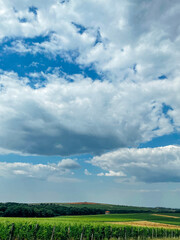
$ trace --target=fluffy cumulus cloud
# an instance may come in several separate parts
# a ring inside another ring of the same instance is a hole
[[[43,164],[37,164],[18,162],[9,163],[7,162],[0,162],[0,177],[7,178],[29,178],[38,180],[44,180],[52,182],[57,182],[57,181],[61,182],[68,181],[66,182],[73,181],[78,181],[77,179],[70,177],[73,173],[72,171],[76,169],[80,168],[80,165],[75,161],[71,159],[63,159],[63,160],[56,164],[55,163]]]
[[[135,146],[142,142],[150,140],[154,137],[170,133],[179,128],[179,94],[180,82],[178,79],[170,80],[162,80],[145,83],[142,82],[137,84],[131,82],[127,83],[111,83],[107,81],[93,81],[89,78],[85,78],[81,75],[65,76],[60,76],[56,74],[46,74],[46,83],[45,87],[31,88],[28,78],[19,78],[14,72],[1,72],[0,113],[2,117],[0,120],[0,133],[1,149],[2,153],[9,152],[20,152],[23,154],[65,155],[85,153],[87,152],[98,153],[120,147]],[[171,109],[164,113],[163,108],[164,104],[170,105]],[[73,82],[67,80],[70,76]]]
[[[119,171],[120,172],[116,172],[111,170],[109,172],[105,173],[98,173],[97,176],[104,176],[115,177],[119,177],[126,176],[123,172]]]
[[[74,61],[79,64],[86,65],[93,65],[99,73],[103,72],[114,81],[119,80],[123,81],[128,78],[132,78],[137,81],[144,80],[149,81],[157,78],[163,74],[170,77],[175,74],[179,66],[179,57],[180,31],[178,23],[180,5],[178,0],[174,0],[173,2],[160,0],[158,3],[154,0],[148,1],[144,0],[134,1],[123,1],[115,0],[113,3],[109,0],[94,1],[90,0],[86,1],[78,0],[74,0],[62,2],[55,0],[50,2],[44,0],[43,5],[39,2],[35,1],[24,1],[20,0],[12,1],[5,1],[1,0],[1,15],[0,36],[2,40],[6,37],[13,38],[12,51],[16,51],[24,53],[29,52],[33,53],[42,52],[51,53],[55,55],[61,54],[65,52],[69,55],[68,59],[72,61],[72,51],[76,52]],[[31,38],[49,35],[49,39],[41,42],[42,43],[35,42],[29,45],[24,42],[24,38]]]
[[[166,189],[172,193],[171,200],[165,199],[174,204],[179,193],[180,171],[180,147],[178,147],[180,132],[180,28],[178,20],[180,16],[180,0],[112,0],[45,0],[41,1],[33,0],[0,0],[0,160],[0,191],[6,201],[20,199],[30,199],[40,201],[57,201],[57,195],[60,201],[79,201],[79,197],[93,201],[101,201],[106,198],[109,202],[115,199],[125,199],[122,203],[127,205],[130,198],[129,204],[140,204],[141,200],[138,196],[147,195],[148,199],[144,198],[147,205],[162,205],[162,189]],[[160,147],[159,139],[165,139],[162,145],[175,144],[170,146]],[[63,160],[57,163],[57,156],[65,156]],[[77,159],[82,162],[83,169],[81,169]],[[154,199],[148,197],[152,193],[156,195]],[[139,148],[143,146],[151,146],[156,148]],[[43,159],[48,159],[49,163],[44,163]],[[35,164],[29,161],[35,159]],[[83,182],[84,178],[91,180]],[[90,195],[88,189],[93,189]],[[108,197],[106,191],[111,193]]]
[[[148,141],[155,137],[179,131],[180,125],[180,106],[179,93],[180,89],[179,70],[179,53],[180,29],[177,21],[179,14],[180,5],[178,0],[170,1],[158,1],[153,0],[125,1],[115,0],[112,6],[112,1],[79,0],[63,1],[41,1],[0,0],[1,7],[0,14],[0,37],[3,48],[1,55],[12,52],[23,56],[27,54],[35,55],[42,54],[44,58],[60,56],[67,61],[71,62],[72,66],[91,67],[99,74],[100,79],[93,80],[82,74],[67,75],[67,73],[59,74],[55,71],[51,75],[48,71],[42,72],[40,67],[36,67],[37,72],[28,73],[26,77],[18,76],[14,69],[10,71],[2,70],[0,74],[0,141],[1,153],[14,153],[44,155],[66,155],[86,153],[101,154],[106,151],[123,147],[137,147],[140,143]],[[35,87],[32,83],[36,79]],[[41,41],[36,40],[39,36]]]
[[[165,146],[167,147],[147,148],[138,148],[140,149],[132,148],[122,148],[118,150],[111,152],[103,154],[100,156],[96,156],[89,162],[92,164],[101,168],[107,172],[98,174],[98,176],[113,176],[120,177],[119,182],[128,181],[137,181],[149,183],[162,182],[180,182],[180,146]]]
[[[85,175],[90,176],[93,174],[91,173],[86,169],[85,168],[84,173]]]

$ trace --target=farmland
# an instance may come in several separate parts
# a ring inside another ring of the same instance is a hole
[[[0,239],[4,240],[7,239],[111,239],[126,239],[130,238],[134,239],[138,238],[141,239],[167,237],[180,237],[180,214],[176,213],[167,214],[139,213],[134,214],[118,214],[100,215],[78,216],[65,216],[50,218],[0,218]]]
[[[145,207],[127,206],[97,203],[91,203],[83,202],[81,203],[41,203],[37,204],[17,203],[0,203],[0,217],[55,217],[59,216],[78,215],[91,215],[104,214],[107,210],[114,214],[118,214],[125,213],[127,214],[132,213],[152,213],[156,214],[167,213],[179,213],[180,211],[179,209],[163,208],[151,208]]]

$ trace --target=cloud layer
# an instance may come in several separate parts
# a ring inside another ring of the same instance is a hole
[[[89,1],[76,0],[61,2],[56,0],[40,3],[36,1],[1,1],[0,28],[0,36],[2,43],[2,50],[1,55],[14,54],[19,56],[38,55],[43,59],[60,57],[71,64],[72,69],[77,64],[79,68],[88,67],[98,73],[100,79],[93,80],[82,74],[69,75],[61,71],[61,64],[49,73],[47,64],[46,71],[42,73],[37,56],[36,66],[36,71],[28,73],[25,77],[18,76],[12,66],[12,71],[1,70],[0,79],[0,113],[2,117],[0,121],[0,145],[2,153],[17,152],[22,154],[67,155],[86,153],[98,154],[122,147],[136,147],[141,143],[149,141],[153,138],[179,131],[180,125],[180,106],[179,93],[180,89],[179,70],[179,52],[180,30],[177,22],[180,4],[178,0],[172,2],[160,0],[157,5],[156,0],[146,1],[123,1],[115,0],[112,6],[111,0],[103,1]]]
[[[140,143],[150,140],[154,137],[172,133],[174,129],[179,130],[180,125],[179,120],[179,95],[180,83],[179,79],[152,81],[148,83],[136,83],[131,82],[127,83],[111,83],[107,81],[93,81],[89,78],[85,78],[81,75],[67,76],[60,76],[57,74],[44,74],[46,81],[46,86],[34,89],[29,86],[27,78],[19,78],[14,72],[1,72],[1,76],[0,81],[2,88],[0,96],[0,113],[2,117],[0,121],[1,130],[0,135],[1,147],[2,153],[7,152],[17,152],[26,154],[53,155],[67,155],[84,153],[89,152],[97,154],[114,148],[136,146]],[[164,105],[170,106],[166,112],[163,111]],[[73,82],[67,81],[70,76]]]
[[[63,160],[56,164],[52,163],[46,164],[37,164],[18,162],[9,163],[7,162],[0,162],[0,177],[7,178],[32,178],[32,179],[48,181],[53,182],[61,182],[78,181],[77,179],[69,177],[74,173],[72,171],[80,168],[80,165],[75,161],[71,159],[63,159]]]
[[[121,199],[121,204],[133,204],[142,205],[141,198],[145,199],[143,204],[152,205],[177,205],[178,185],[180,180],[179,167],[180,151],[178,146],[170,146],[155,148],[137,148],[143,146],[160,146],[159,137],[164,136],[163,145],[170,144],[178,144],[180,125],[180,29],[178,19],[180,19],[180,0],[125,0],[85,0],[45,0],[41,1],[29,0],[0,0],[0,160],[0,191],[4,201],[14,200],[23,201],[79,201],[79,198],[90,201],[112,201]],[[73,154],[82,161],[83,168],[72,177],[73,172],[80,167],[77,161],[70,159]],[[57,155],[70,157],[54,165],[53,161]],[[88,152],[94,156],[90,162],[94,166],[89,166],[85,159]],[[36,164],[28,163],[29,159],[33,160],[36,156]],[[163,185],[165,198],[161,196]],[[170,197],[168,191],[172,193],[173,188],[175,193]],[[47,160],[51,163],[45,164],[43,159]],[[154,200],[150,197],[153,190]],[[77,183],[72,186],[71,181]],[[80,181],[84,179],[92,181]],[[80,154],[85,154],[83,158]],[[79,180],[74,177],[78,176]]]
[[[165,146],[167,147],[149,148],[142,148],[138,149],[134,148],[124,148],[98,156],[96,156],[89,162],[92,164],[99,167],[104,170],[109,172],[97,174],[99,176],[116,176],[116,177],[120,176],[119,182],[128,181],[137,181],[150,183],[163,182],[180,182],[180,146]]]
[[[48,1],[44,1],[43,5],[35,1],[25,1],[20,0],[12,1],[1,1],[0,37],[2,41],[6,38],[15,38],[12,44],[12,51],[17,51],[20,53],[27,53],[29,52],[33,54],[41,52],[57,55],[61,54],[69,60],[82,65],[93,65],[98,72],[106,74],[112,81],[120,80],[122,81],[128,78],[139,81],[147,81],[155,79],[164,74],[169,77],[174,76],[179,67],[179,57],[180,31],[178,23],[180,5],[178,0],[174,0],[173,2],[160,0],[158,3],[154,0],[149,1],[143,0],[133,2],[129,0],[125,2],[121,0],[115,0],[113,6],[110,0],[97,2],[89,0],[85,2],[81,0],[72,1],[68,1],[62,4],[58,0]],[[50,37],[41,42],[35,42],[31,44],[26,44],[25,39],[40,36],[48,36]],[[37,9],[34,13],[32,10],[32,6]]]

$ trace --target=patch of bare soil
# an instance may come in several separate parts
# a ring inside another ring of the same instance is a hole
[[[173,218],[177,219],[180,218],[180,217],[167,215],[157,214],[150,214],[156,216],[160,216],[169,218]]]
[[[173,225],[160,223],[153,222],[147,221],[133,221],[129,222],[108,222],[112,224],[113,224],[133,226],[148,227],[162,228],[175,229],[180,229],[180,226]]]

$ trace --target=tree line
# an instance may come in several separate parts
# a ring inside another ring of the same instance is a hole
[[[68,206],[70,207],[59,205],[60,204],[49,203],[31,204],[19,203],[15,203],[9,202],[11,203],[0,203],[0,217],[52,217],[70,215],[89,215],[104,214],[106,210],[110,209],[97,208],[97,205],[95,208],[81,207],[81,208],[74,206]],[[129,209],[118,209],[110,210],[110,212],[113,213],[146,213],[155,212],[151,210],[153,209],[136,209],[136,210],[127,208]],[[160,208],[158,212],[162,212],[162,208],[160,211]],[[176,212],[180,212],[180,210],[176,210]]]
[[[90,209],[85,207],[81,208],[71,207],[62,206],[57,204],[44,204],[46,203],[38,204],[33,204],[13,203],[0,203],[0,216],[3,217],[51,217],[69,215],[88,215],[92,214],[92,215],[96,214],[100,214],[104,213],[104,210],[100,209]]]

